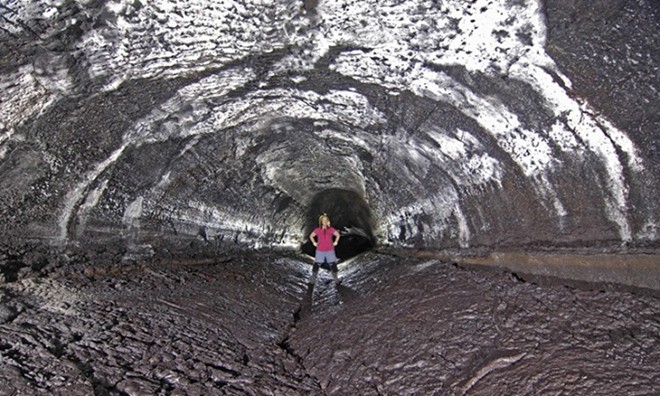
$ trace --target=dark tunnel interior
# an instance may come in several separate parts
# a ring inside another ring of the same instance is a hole
[[[319,216],[325,213],[330,217],[332,226],[340,232],[341,236],[339,243],[335,250],[339,260],[344,261],[371,250],[376,244],[376,240],[373,234],[373,217],[368,204],[358,193],[348,190],[335,188],[322,191],[316,194],[313,198],[306,216],[307,224],[303,237],[305,241],[301,247],[302,252],[313,257],[316,250],[309,240],[309,235],[317,225]]]

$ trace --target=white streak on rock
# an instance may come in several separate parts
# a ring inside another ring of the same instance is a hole
[[[418,199],[403,207],[399,206],[384,217],[384,224],[388,224],[387,233],[387,239],[398,240],[401,227],[406,229],[405,241],[397,241],[401,246],[412,246],[408,241],[421,238],[425,241],[457,240],[461,244],[468,245],[470,236],[466,221],[456,229],[452,226],[455,221],[461,222],[460,217],[465,217],[460,213],[456,213],[459,206],[459,198],[457,192],[450,186],[443,186],[440,191],[429,192],[428,194],[418,194]]]
[[[481,185],[493,182],[499,184],[502,177],[502,169],[499,161],[490,156],[478,141],[469,133],[459,129],[453,137],[433,126],[429,126],[424,131],[431,139],[439,145],[439,149],[425,145],[420,145],[420,149],[428,156],[434,159],[434,163],[449,173],[456,184],[468,187]]]
[[[186,144],[186,145],[177,156],[179,158],[183,156],[195,146],[198,142],[200,137],[199,136],[195,136],[195,137],[191,139],[191,141]]]
[[[462,386],[461,391],[461,395],[465,395],[474,385],[493,371],[495,370],[504,368],[516,363],[528,354],[526,353],[521,353],[516,355],[503,357],[498,358],[490,362],[483,367],[471,378]],[[455,386],[459,384],[454,384]]]
[[[158,184],[158,188],[165,188],[170,183],[170,179],[171,171],[167,171],[161,178],[161,179]]]
[[[632,240],[632,235],[628,221],[627,210],[627,203],[628,189],[625,179],[623,166],[620,160],[615,144],[627,154],[628,164],[633,171],[639,171],[643,169],[642,163],[632,142],[621,132],[612,126],[609,122],[602,124],[593,116],[593,111],[585,104],[578,104],[544,69],[522,62],[513,66],[511,71],[514,76],[535,86],[539,92],[542,92],[547,101],[552,104],[551,108],[557,116],[565,120],[565,126],[557,124],[553,125],[553,135],[564,137],[571,133],[561,128],[566,128],[579,137],[580,141],[584,143],[586,149],[597,155],[603,163],[608,176],[606,180],[609,195],[606,199],[607,217],[618,225],[620,237],[624,241]],[[565,148],[571,146],[570,139],[563,139],[560,147]]]
[[[418,264],[413,267],[413,272],[420,272],[438,264],[440,264],[440,261],[436,260],[430,260],[425,262]]]
[[[558,120],[551,128],[548,134],[551,139],[562,151],[567,152],[571,152],[579,154],[583,154],[585,147],[577,141],[575,134],[574,134],[567,130],[565,126],[562,122]]]
[[[511,112],[501,103],[493,98],[481,97],[468,88],[450,78],[443,73],[423,69],[420,73],[420,79],[410,87],[416,93],[440,101],[452,103],[466,115],[476,120],[483,128],[497,139],[498,144],[520,167],[526,176],[533,176],[550,169],[555,161],[550,148],[546,139],[535,133],[522,127],[516,115]]]
[[[522,61],[511,68],[512,76],[528,83],[537,89],[551,105],[551,109],[557,117],[565,116],[566,125],[556,124],[553,128],[554,136],[561,136],[564,141],[559,143],[564,147],[576,146],[568,135],[572,134],[564,129],[569,129],[587,143],[587,147],[593,151],[595,147],[602,145],[613,146],[613,143],[626,154],[629,167],[635,171],[643,170],[643,164],[636,148],[630,138],[604,118],[596,115],[596,111],[587,104],[581,104],[569,96],[568,92],[556,82],[545,70],[531,63]],[[616,158],[603,158],[611,162],[621,162],[615,153]]]
[[[627,135],[617,128],[607,119],[601,116],[597,116],[593,118],[595,122],[620,150],[626,154],[626,160],[628,165],[633,171],[640,172],[644,170],[644,167],[642,159],[639,155],[637,148]],[[582,107],[584,111],[592,114],[596,112],[587,104],[583,104]]]
[[[560,229],[564,229],[567,214],[568,214],[563,204],[559,198],[556,189],[548,179],[547,175],[543,174],[533,178],[532,183],[536,190],[538,195],[543,199],[551,202],[553,209],[556,213]]]
[[[187,207],[177,207],[171,219],[181,226],[189,225],[190,230],[182,229],[181,231],[195,235],[197,230],[203,227],[206,231],[208,237],[215,238],[221,236],[225,238],[235,238],[238,243],[250,242],[255,245],[268,242],[268,246],[279,247],[290,247],[299,246],[299,234],[294,234],[287,229],[282,230],[265,223],[265,219],[261,222],[256,222],[248,218],[249,214],[233,212],[222,208],[211,206],[199,201],[189,201]],[[273,243],[269,238],[274,234],[283,234],[283,240]]]
[[[87,218],[89,211],[93,209],[97,205],[105,190],[107,187],[108,181],[107,179],[102,182],[100,186],[90,192],[83,203],[80,207],[78,212],[79,223],[76,232],[78,236],[82,235],[86,226]]]
[[[85,174],[82,181],[78,183],[75,187],[66,194],[62,212],[59,218],[58,223],[60,230],[59,238],[62,242],[67,239],[69,222],[80,201],[85,198],[85,192],[90,184],[98,178],[105,170],[119,159],[129,144],[124,142],[121,147],[116,150],[104,161],[95,165],[93,169]]]
[[[466,219],[461,210],[458,203],[454,209],[454,216],[458,224],[458,236],[459,244],[461,248],[465,248],[469,247],[470,235],[470,230]]]
[[[123,219],[124,224],[131,226],[139,226],[139,219],[142,215],[143,196],[139,196],[133,201],[128,205],[124,212]]]

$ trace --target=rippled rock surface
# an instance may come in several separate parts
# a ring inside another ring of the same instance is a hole
[[[389,2],[350,1],[262,2],[157,1],[13,2],[3,6],[0,145],[2,227],[5,236],[39,238],[58,243],[123,238],[119,243],[141,245],[149,236],[173,235],[258,246],[297,247],[307,224],[306,209],[316,193],[333,187],[362,195],[374,214],[373,233],[383,243],[401,247],[558,246],[657,246],[658,199],[657,78],[658,6],[653,2],[596,2],[594,6],[557,1]]]
[[[285,394],[293,389],[303,394],[318,388],[315,382],[283,346],[302,292],[300,267],[272,257],[254,257],[249,261],[229,257],[221,261],[168,264],[78,279],[72,278],[25,280],[3,288],[3,302],[9,309],[2,319],[2,374],[0,378],[0,394],[135,395],[160,394],[261,394],[266,390],[274,394]]]
[[[653,394],[659,390],[657,369],[660,353],[657,337],[660,302],[656,296],[618,291],[605,286],[600,288],[564,286],[551,279],[537,278],[535,282],[529,282],[514,273],[477,271],[432,260],[404,260],[374,256],[361,260],[359,270],[348,268],[347,281],[338,287],[320,288],[314,292],[309,316],[303,316],[294,333],[291,344],[300,354],[304,365],[317,379],[327,394],[403,394],[472,395],[513,394],[518,395],[561,394],[583,395],[596,394]]]
[[[660,213],[659,83],[660,7],[656,1],[475,0],[471,1],[195,0],[7,0],[0,7],[0,394],[132,395],[155,394],[443,394],[659,394],[658,324],[660,279],[658,226]],[[338,253],[379,249],[341,264],[344,283],[336,288],[325,273],[310,287],[306,237],[319,212],[326,211],[344,233]],[[530,278],[527,272],[600,282],[574,285],[552,278]],[[521,272],[475,270],[467,265],[487,263]],[[625,289],[607,282],[646,287]]]
[[[341,268],[342,284],[335,287],[328,272],[321,272],[314,287],[307,284],[312,268],[300,258],[262,255],[249,257],[227,256],[221,260],[165,263],[113,274],[24,280],[0,287],[3,309],[0,313],[0,394],[133,395],[189,395],[232,394],[331,395],[428,394],[449,395],[628,394],[651,395],[659,392],[660,350],[658,343],[660,300],[647,292],[626,291],[605,285],[564,286],[549,278],[537,284],[511,273],[468,269],[435,260],[404,259],[370,253]]]

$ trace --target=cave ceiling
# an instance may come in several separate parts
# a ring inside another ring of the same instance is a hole
[[[587,7],[586,17],[562,15],[562,2],[522,0],[430,1],[204,1],[200,0],[34,1],[9,1],[0,7],[0,202],[4,236],[37,238],[61,242],[172,235],[231,241],[249,247],[298,247],[309,224],[308,205],[318,193],[332,189],[352,190],[365,200],[371,210],[373,233],[380,243],[403,247],[439,248],[541,244],[657,244],[658,238],[658,36],[657,5],[647,2]],[[608,29],[594,35],[580,29],[609,21]]]

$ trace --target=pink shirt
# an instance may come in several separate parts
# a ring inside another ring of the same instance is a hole
[[[318,227],[312,231],[316,234],[318,242],[317,250],[322,251],[330,251],[334,249],[333,242],[333,234],[337,231],[332,227],[328,227],[325,231],[322,227]]]

